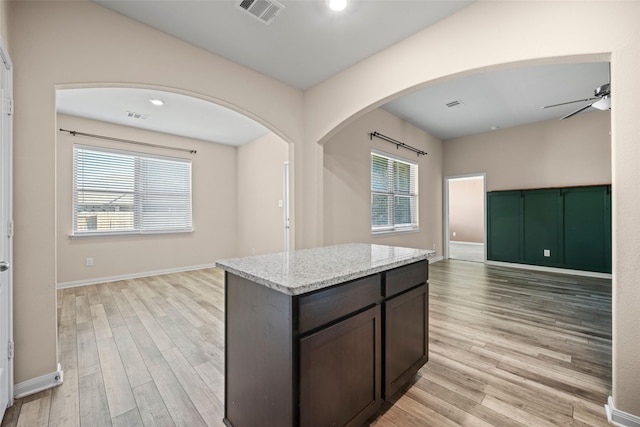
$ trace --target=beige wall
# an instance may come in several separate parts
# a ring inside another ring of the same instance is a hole
[[[636,262],[637,243],[640,239],[640,225],[637,220],[640,180],[639,158],[640,112],[640,79],[636,78],[640,65],[640,2],[612,1],[602,2],[478,1],[452,16],[361,62],[305,92],[305,142],[310,143],[327,139],[351,121],[402,93],[455,76],[486,69],[564,61],[611,60],[611,82],[614,89],[612,108],[613,262],[613,396],[616,408],[640,416],[640,347],[640,337],[636,325],[640,324],[640,310],[636,310],[640,295],[637,279],[640,274],[640,265]],[[319,171],[315,189],[318,199],[307,206],[321,206],[323,197]],[[309,164],[318,164],[319,153],[311,153],[305,157]]]
[[[297,245],[308,246],[323,244],[323,223],[324,147],[315,142],[328,140],[350,122],[400,94],[443,79],[483,69],[561,61],[579,61],[610,58],[614,95],[612,103],[613,265],[613,396],[617,408],[640,416],[640,337],[636,325],[640,324],[637,251],[636,242],[640,241],[640,225],[637,220],[640,146],[636,138],[640,133],[640,81],[636,76],[640,66],[640,2],[612,1],[600,2],[481,1],[329,79],[303,94],[286,86],[86,2],[15,2],[11,14],[10,52],[16,65],[15,164],[15,210],[16,214],[15,267],[16,383],[55,371],[55,208],[54,85],[81,83],[143,83],[198,94],[239,110],[265,124],[289,142],[294,142],[295,229]],[[33,211],[44,219],[33,223]]]
[[[594,111],[577,115],[567,120],[552,120],[513,128],[494,131],[447,141],[444,144],[444,156],[443,171],[446,176],[452,176],[485,172],[487,191],[601,184],[611,184],[611,118],[609,112]]]
[[[4,42],[6,47],[10,46],[10,32],[9,27],[10,23],[11,3],[5,0],[0,0],[0,36]]]
[[[113,277],[211,264],[217,259],[236,256],[236,241],[235,228],[237,215],[236,200],[236,148],[229,146],[101,122],[59,114],[57,127],[83,132],[180,148],[197,149],[197,155],[169,150],[144,147],[71,135],[65,132],[57,132],[57,169],[57,283],[64,285],[98,278]],[[192,197],[193,233],[184,233],[119,237],[96,237],[70,238],[72,230],[73,143],[108,147],[192,159]],[[95,264],[91,267],[86,267],[86,257],[92,257]]]
[[[476,178],[472,179],[449,180],[449,237],[450,241],[484,243],[485,211],[484,205],[485,201],[484,178]]]
[[[14,283],[15,382],[19,383],[57,370],[56,339],[56,207],[57,193],[55,184],[56,168],[55,87],[122,85],[150,87],[179,92],[213,101],[245,114],[263,124],[287,141],[293,142],[301,140],[303,119],[302,92],[145,26],[87,1],[15,1],[11,8],[11,54],[15,65],[14,84],[15,93],[14,138],[14,210],[15,214]]]
[[[269,134],[261,138],[238,147],[237,170],[237,256],[278,252],[284,251],[284,210],[278,203],[283,201],[284,179],[284,163],[288,161],[289,151],[288,144],[280,138],[273,134]]]
[[[438,255],[442,255],[442,142],[436,138],[381,109],[377,109],[351,123],[324,143],[324,214],[324,245],[352,242],[361,242],[431,249],[436,248]],[[418,162],[419,222],[420,232],[415,232],[375,236],[371,236],[370,195],[371,182],[370,161],[371,148]],[[369,134],[376,131],[428,152],[427,156],[418,156],[410,150],[397,149],[394,145],[377,138],[370,139]]]

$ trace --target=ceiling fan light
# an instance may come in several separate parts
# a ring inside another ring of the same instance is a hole
[[[593,103],[591,106],[599,110],[610,110],[611,108],[611,98],[609,97],[603,97],[603,98]]]

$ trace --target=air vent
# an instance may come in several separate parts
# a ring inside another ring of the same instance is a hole
[[[446,106],[449,108],[457,107],[463,104],[464,103],[460,100],[456,100],[446,103]]]
[[[145,115],[143,114],[130,111],[127,111],[127,117],[135,119],[144,120],[148,119],[149,117],[149,115]]]
[[[266,24],[270,24],[278,15],[284,7],[283,5],[274,0],[241,0],[235,5],[248,13],[253,17]]]

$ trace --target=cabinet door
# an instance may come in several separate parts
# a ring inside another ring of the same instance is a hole
[[[544,189],[523,191],[524,198],[523,215],[524,243],[524,262],[528,264],[547,266],[561,266],[561,252],[560,248],[562,228],[562,207],[559,189]]]
[[[488,248],[487,259],[496,261],[513,262],[522,262],[522,196],[521,191],[501,191],[499,192],[490,192],[487,196],[487,244]]]
[[[611,201],[610,188],[606,186],[564,189],[564,256],[566,268],[602,272],[611,272],[611,221],[610,211]]]
[[[409,381],[428,360],[428,284],[423,284],[417,288],[389,300],[385,304],[385,399],[389,399],[402,385]]]
[[[378,410],[382,402],[381,395],[381,307],[378,305],[300,340],[300,418],[301,426],[358,426],[362,424]]]

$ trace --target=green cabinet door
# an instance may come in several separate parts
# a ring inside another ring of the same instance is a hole
[[[564,208],[564,260],[565,268],[599,272],[611,272],[611,199],[609,186],[569,188],[563,190]]]
[[[522,262],[522,198],[521,191],[501,191],[487,193],[487,260],[509,262]]]
[[[561,253],[560,248],[562,228],[561,194],[559,189],[544,189],[542,190],[531,190],[523,192],[524,262],[528,264],[547,266],[560,266],[561,260]]]

